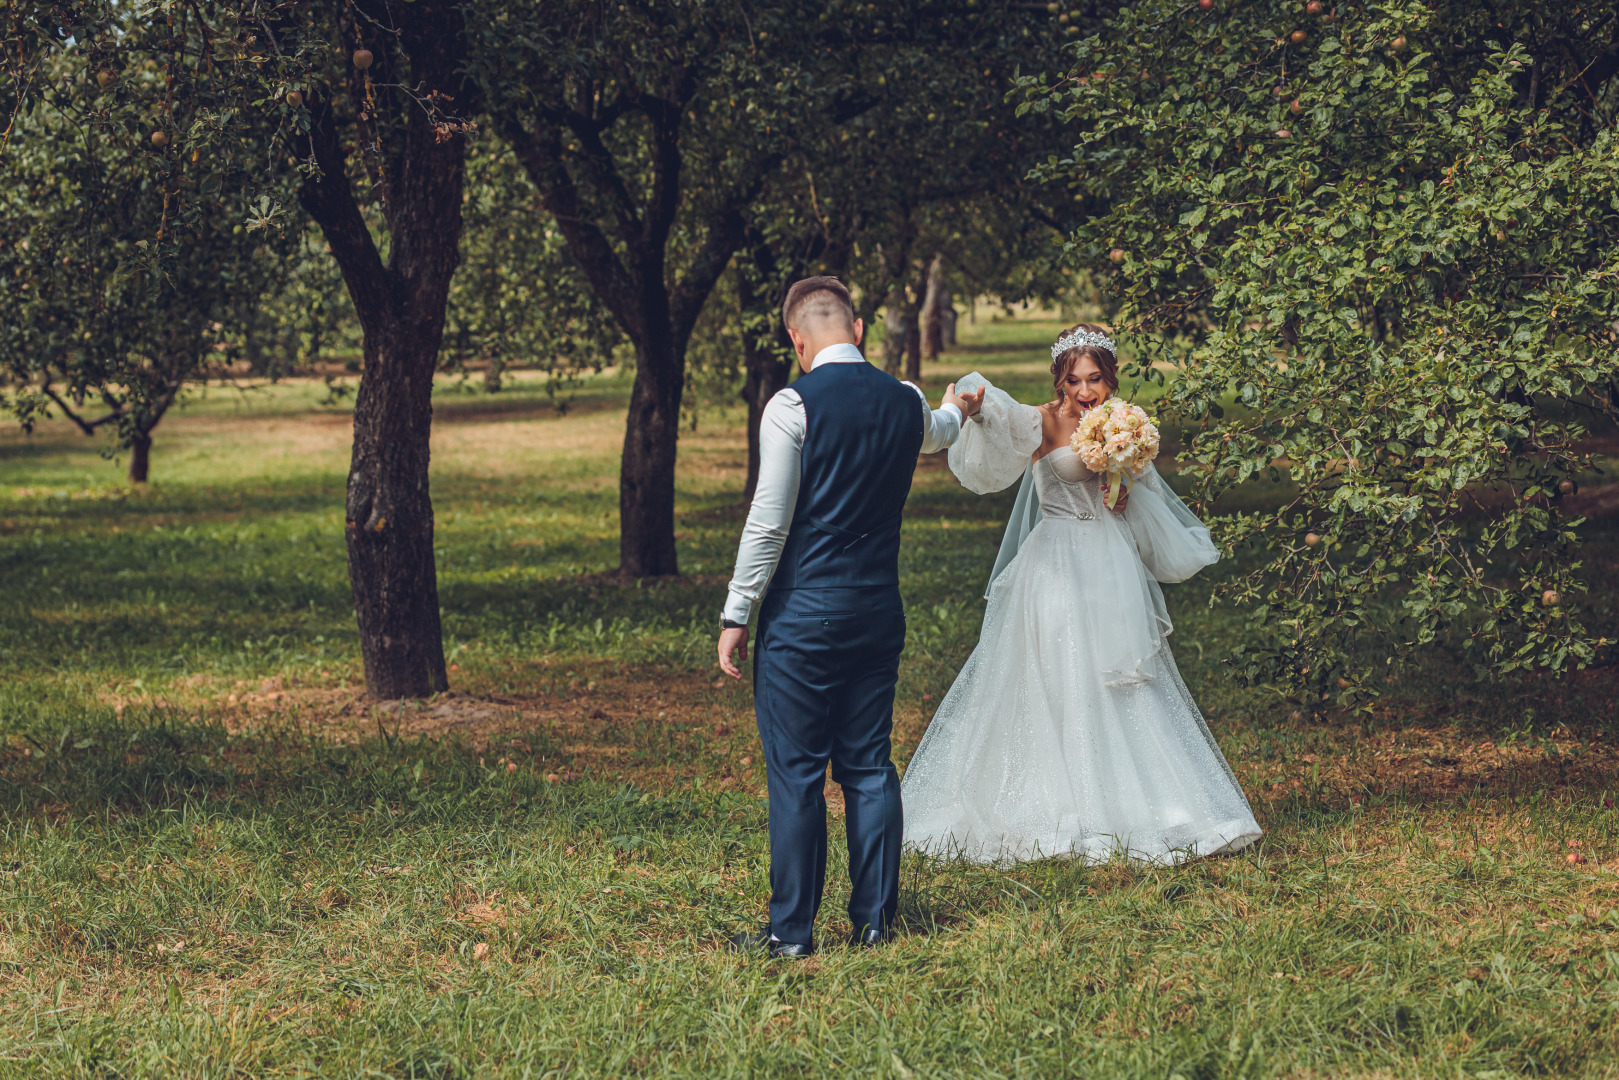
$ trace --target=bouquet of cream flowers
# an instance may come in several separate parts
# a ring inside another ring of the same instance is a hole
[[[1093,472],[1106,474],[1109,487],[1106,502],[1108,509],[1115,507],[1125,472],[1139,478],[1157,456],[1160,445],[1160,432],[1145,410],[1118,397],[1111,397],[1084,415],[1070,441],[1071,448]]]

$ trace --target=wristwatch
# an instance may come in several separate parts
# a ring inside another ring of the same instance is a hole
[[[746,628],[746,624],[737,622],[726,618],[722,618],[721,623],[722,629]]]

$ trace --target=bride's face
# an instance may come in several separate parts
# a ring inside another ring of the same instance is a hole
[[[1106,380],[1093,358],[1083,355],[1069,370],[1061,386],[1064,397],[1070,409],[1076,412],[1083,412],[1105,400],[1109,394],[1109,388]]]

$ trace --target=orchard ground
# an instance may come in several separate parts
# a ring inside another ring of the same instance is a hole
[[[830,787],[835,851],[817,958],[775,965],[729,956],[722,938],[761,919],[768,888],[762,768],[747,688],[716,676],[713,631],[742,518],[742,410],[707,408],[680,445],[680,581],[639,585],[616,582],[616,470],[627,381],[612,372],[583,385],[560,414],[533,380],[491,398],[444,380],[435,408],[434,473],[441,592],[454,693],[381,709],[363,699],[345,574],[342,507],[349,421],[316,384],[209,391],[159,428],[150,491],[130,492],[95,444],[57,425],[0,440],[0,1075],[765,1076],[1619,1076],[1619,781],[1614,668],[1479,684],[1448,648],[1391,673],[1371,718],[1310,711],[1234,681],[1219,664],[1240,633],[1242,613],[1206,604],[1211,578],[1170,589],[1176,655],[1267,831],[1263,843],[1239,855],[1170,868],[1042,862],[1006,871],[906,860],[899,941],[875,953],[845,950],[838,789]],[[940,457],[922,461],[908,512],[902,570],[912,626],[897,705],[901,764],[973,643],[1010,495],[976,499],[955,485]],[[1033,402],[1046,393],[1043,350],[1057,324],[1024,319],[963,327],[965,346],[928,369],[929,393],[974,367]],[[1602,515],[1588,529],[1593,621],[1614,637],[1619,525]]]

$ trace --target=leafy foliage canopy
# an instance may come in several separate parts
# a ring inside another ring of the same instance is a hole
[[[1023,80],[1023,111],[1057,113],[1071,124],[1078,145],[1041,172],[1108,207],[1072,237],[1074,255],[1108,274],[1144,378],[1176,367],[1162,406],[1190,422],[1186,467],[1203,499],[1230,498],[1216,526],[1229,548],[1257,550],[1258,561],[1226,591],[1253,609],[1253,631],[1237,662],[1243,675],[1364,704],[1374,693],[1369,665],[1408,647],[1458,639],[1480,663],[1501,670],[1586,665],[1606,642],[1587,633],[1571,597],[1582,589],[1575,518],[1559,506],[1585,461],[1578,447],[1592,416],[1614,412],[1619,301],[1619,159],[1613,129],[1618,61],[1614,11],[1594,5],[1368,3],[1336,5],[1219,0],[1211,8],[1151,0],[1123,8],[1102,32],[1076,43],[1066,72]],[[1267,479],[1288,493],[1280,510],[1240,510],[1243,487]]]

